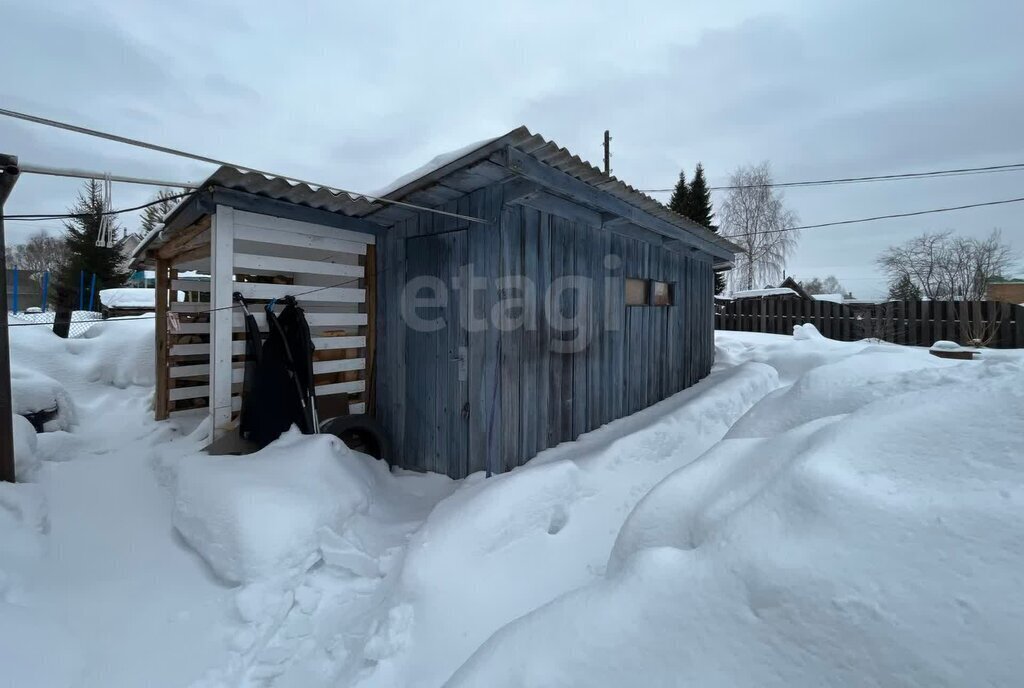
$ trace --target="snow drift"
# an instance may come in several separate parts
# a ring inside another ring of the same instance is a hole
[[[259,452],[246,456],[211,456],[201,453],[182,460],[176,466],[173,524],[182,536],[210,565],[217,574],[231,582],[248,582],[310,568],[320,557],[319,542],[321,528],[339,528],[351,514],[367,508],[374,483],[388,471],[386,463],[349,450],[339,439],[329,435],[305,436],[294,429]]]
[[[1018,363],[987,361],[950,368],[932,363],[926,352],[893,347],[899,363],[872,347],[846,345],[847,361],[835,362],[835,343],[820,342],[832,364],[815,365],[787,391],[761,401],[723,442],[655,487],[638,505],[619,533],[606,576],[511,623],[493,635],[451,679],[449,685],[727,685],[731,686],[964,685],[1013,685],[1024,670],[1017,646],[1018,630],[1024,626],[1024,607],[1015,603],[1024,580],[1024,463],[1021,459],[1020,418],[1024,416],[1024,368]],[[807,339],[785,344],[807,355]],[[891,380],[880,395],[873,391],[882,377]]]

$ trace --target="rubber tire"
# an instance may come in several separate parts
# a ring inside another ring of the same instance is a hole
[[[331,434],[342,440],[348,447],[379,459],[391,459],[391,446],[387,433],[381,425],[374,417],[364,414],[355,415],[339,416],[325,420],[320,425],[320,432],[324,434]]]

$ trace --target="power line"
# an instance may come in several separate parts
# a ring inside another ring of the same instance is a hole
[[[230,167],[270,177],[276,177],[289,182],[322,188],[336,194],[345,194],[354,199],[359,197],[378,202],[465,220],[482,224],[490,224],[487,220],[405,202],[373,196],[368,194],[350,191],[340,188],[261,170],[251,167],[236,164],[210,157],[97,130],[21,112],[0,108],[0,115],[133,146],[216,165]]]
[[[732,190],[750,188],[784,188],[826,186],[857,183],[937,178],[1003,172],[1024,171],[1024,163],[967,168],[963,168],[909,173],[865,176],[775,183],[753,185],[736,185],[710,186],[708,190]],[[640,190],[646,193],[661,193],[674,192],[674,188]]]
[[[107,211],[84,213],[49,214],[39,213],[34,213],[10,215],[4,215],[4,220],[29,221],[44,221],[113,215],[136,211],[168,201],[182,198],[191,195],[191,191],[167,196],[133,207]]]

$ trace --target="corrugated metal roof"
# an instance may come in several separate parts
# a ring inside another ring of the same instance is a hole
[[[491,158],[508,145],[581,181],[591,185],[639,209],[721,247],[729,253],[740,252],[739,247],[704,227],[670,210],[658,201],[613,176],[606,175],[600,169],[576,155],[522,126],[459,155],[434,169],[426,168],[424,174],[391,191],[381,200],[371,200],[366,197],[309,185],[225,166],[218,168],[199,188],[221,187],[354,217],[364,218],[386,226],[392,224],[397,210],[388,200],[429,205],[438,204],[447,198],[460,195],[514,173],[493,164]],[[471,167],[473,175],[458,174]]]

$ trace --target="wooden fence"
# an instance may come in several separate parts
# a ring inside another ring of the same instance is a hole
[[[1024,306],[992,301],[896,301],[879,304],[851,306],[824,301],[812,301],[796,298],[765,298],[730,301],[716,301],[716,329],[783,334],[791,334],[795,325],[811,323],[826,337],[843,341],[854,341],[866,338],[877,338],[900,344],[928,346],[939,340],[948,340],[967,345],[977,343],[996,348],[1024,348]]]

